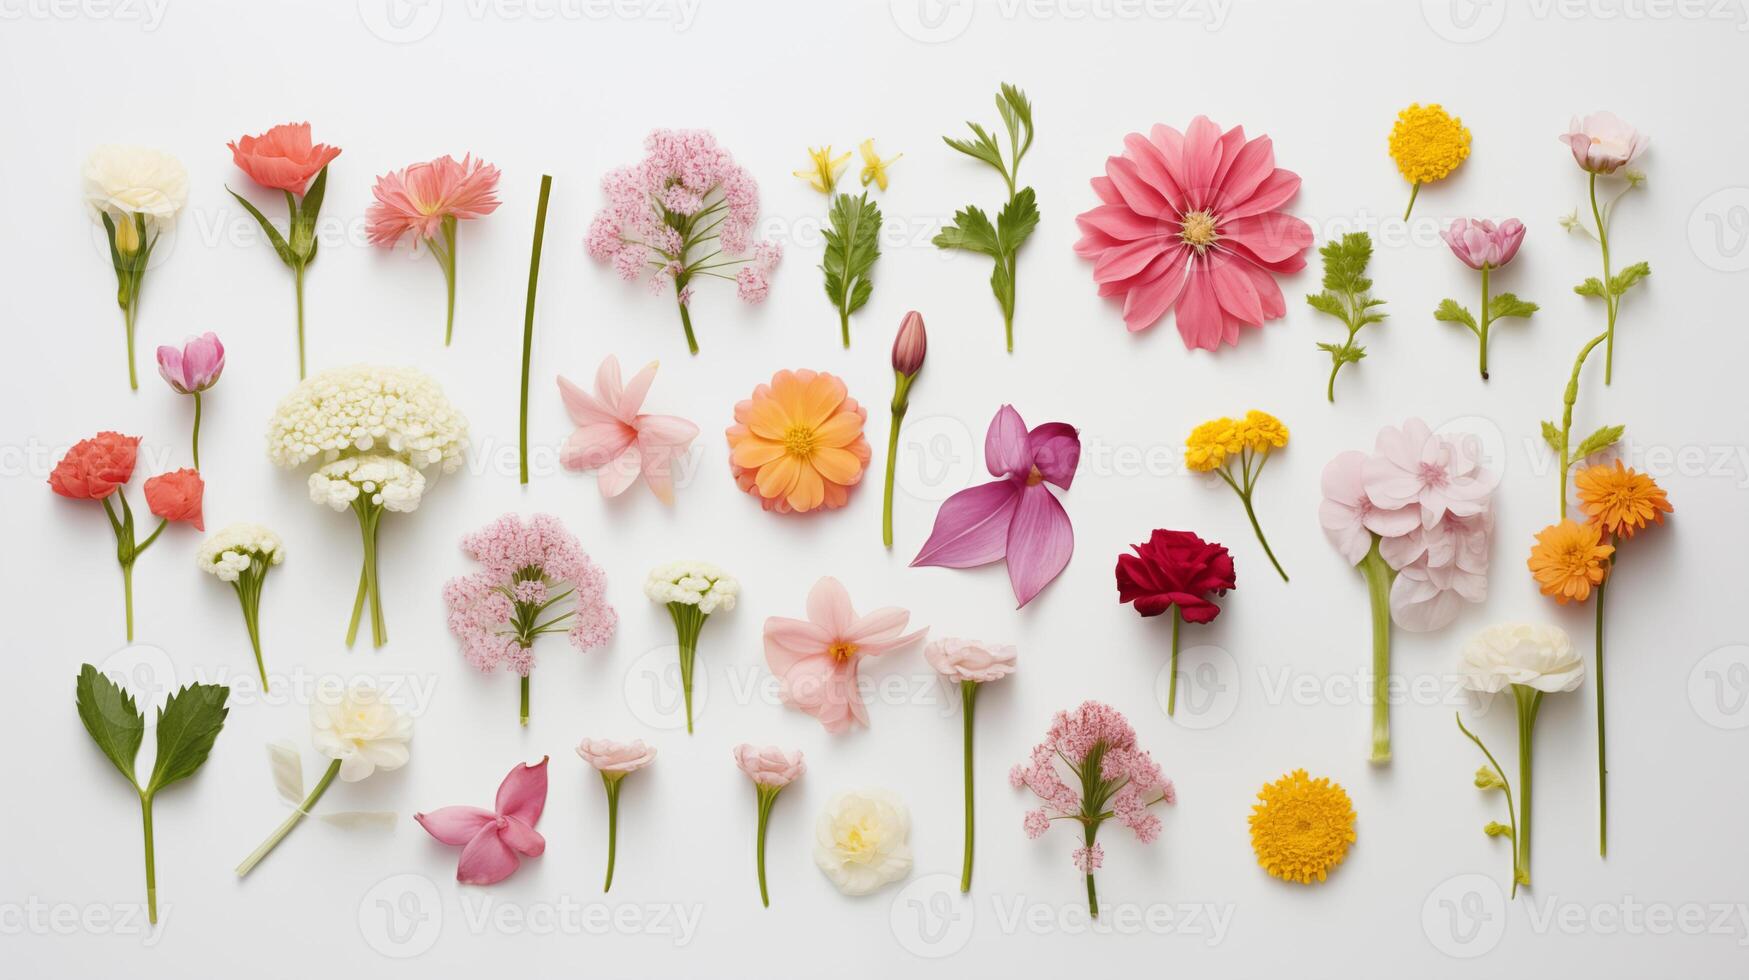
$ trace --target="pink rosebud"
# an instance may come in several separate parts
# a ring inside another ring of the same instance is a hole
[[[920,370],[924,362],[927,345],[927,338],[923,317],[916,311],[910,311],[904,316],[892,349],[892,364],[895,371],[908,378],[914,377]]]
[[[774,746],[758,747],[744,742],[732,750],[736,765],[758,785],[781,788],[801,777],[806,769],[802,751],[788,752]]]
[[[924,649],[924,658],[936,671],[954,681],[988,682],[1000,679],[1015,671],[1016,651],[1015,646],[990,644],[961,639],[945,638],[929,642]]]
[[[576,748],[578,755],[593,768],[608,776],[621,776],[649,765],[655,757],[656,751],[641,740],[623,743],[607,739],[595,739],[585,738]]]
[[[1578,165],[1587,172],[1598,174],[1610,174],[1634,161],[1647,147],[1649,139],[1614,114],[1605,110],[1582,117],[1572,117],[1568,133],[1558,137],[1569,146]]]
[[[157,358],[160,374],[175,391],[186,395],[207,390],[219,379],[225,365],[225,349],[214,333],[207,332],[198,337],[187,340],[180,350],[172,346],[160,346],[157,350]]]
[[[1474,269],[1497,269],[1509,263],[1518,251],[1525,233],[1525,227],[1516,219],[1508,219],[1497,225],[1488,220],[1458,218],[1440,235],[1459,259]]]

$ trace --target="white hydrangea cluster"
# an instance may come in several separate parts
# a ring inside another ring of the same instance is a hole
[[[267,438],[269,459],[277,465],[291,469],[317,457],[331,462],[348,453],[371,453],[398,457],[416,470],[439,464],[445,473],[459,469],[467,443],[467,419],[453,407],[437,383],[417,369],[358,365],[319,372],[300,383],[278,406],[270,422]]]
[[[278,535],[264,526],[252,523],[236,523],[227,526],[207,537],[197,549],[196,562],[202,570],[215,575],[222,581],[235,582],[250,568],[253,559],[259,558],[268,565],[277,565],[283,561],[284,551],[282,542]]]
[[[677,561],[661,565],[650,572],[645,584],[645,594],[655,602],[695,605],[706,615],[733,609],[739,592],[739,582],[717,567],[708,563],[695,561]]]
[[[371,454],[343,458],[324,465],[311,475],[308,482],[311,498],[314,502],[327,505],[336,511],[346,511],[361,495],[368,495],[370,503],[393,512],[411,512],[418,507],[426,485],[425,476],[397,456]]]

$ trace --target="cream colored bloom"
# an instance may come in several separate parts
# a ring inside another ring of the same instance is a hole
[[[1459,668],[1466,686],[1479,692],[1494,693],[1513,685],[1522,685],[1547,693],[1572,691],[1581,685],[1584,674],[1584,663],[1564,631],[1554,626],[1538,624],[1501,624],[1484,630],[1463,646]]]
[[[705,615],[734,609],[739,590],[738,581],[716,566],[700,561],[675,561],[658,566],[649,573],[645,585],[646,596],[660,604],[679,603],[698,606]]]
[[[465,417],[455,409],[434,379],[415,369],[358,365],[324,371],[307,378],[282,400],[270,421],[267,439],[269,460],[290,469],[318,457],[326,463],[353,453],[393,455],[419,471],[437,464],[447,474],[461,467],[469,433]]]
[[[356,782],[369,776],[378,769],[386,771],[402,767],[410,758],[408,743],[411,736],[412,720],[384,697],[374,686],[364,682],[354,682],[339,699],[319,698],[311,708],[312,740],[319,754],[341,762],[339,777],[345,782]]]
[[[284,557],[283,543],[275,533],[262,525],[250,523],[236,523],[227,526],[207,537],[197,549],[196,562],[202,570],[215,575],[222,581],[236,582],[242,573],[248,570],[255,559],[259,559],[264,566],[281,564]]]
[[[848,895],[866,895],[909,874],[913,863],[908,838],[910,824],[908,810],[895,796],[884,791],[845,792],[836,797],[821,815],[817,823],[815,853],[816,863],[839,890]]]
[[[186,204],[188,195],[188,175],[186,169],[176,158],[156,150],[137,146],[104,145],[92,151],[82,171],[84,198],[92,210],[93,219],[100,222],[106,213],[117,226],[117,246],[128,252],[136,246],[132,214],[144,215],[148,231],[167,228]]]
[[[345,511],[360,495],[368,497],[369,503],[393,512],[410,512],[417,509],[426,486],[424,475],[397,457],[377,454],[342,458],[321,467],[309,477],[308,485],[312,501],[327,505],[336,511]]]

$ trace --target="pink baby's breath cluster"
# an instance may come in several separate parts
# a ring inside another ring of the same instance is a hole
[[[536,515],[526,521],[512,513],[463,538],[462,547],[481,567],[479,571],[447,582],[444,593],[450,631],[461,641],[467,663],[487,673],[502,665],[526,678],[533,665],[531,646],[537,635],[563,631],[580,651],[601,646],[613,636],[618,616],[605,599],[605,573],[583,551],[577,539],[551,515]],[[570,607],[565,613],[554,609],[561,602]]]

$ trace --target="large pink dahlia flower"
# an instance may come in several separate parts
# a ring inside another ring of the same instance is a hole
[[[1156,124],[1147,137],[1135,132],[1126,137],[1124,154],[1107,159],[1105,174],[1090,181],[1102,204],[1076,217],[1082,236],[1075,247],[1077,254],[1095,260],[1093,274],[1101,296],[1123,296],[1125,324],[1131,332],[1145,330],[1176,306],[1177,326],[1187,347],[1217,350],[1221,344],[1237,345],[1241,325],[1256,327],[1286,314],[1285,301],[1274,274],[1300,271],[1314,236],[1306,222],[1278,210],[1298,192],[1300,176],[1275,166],[1270,138],[1247,139],[1241,126],[1224,132],[1205,116],[1197,116],[1185,132]]]

